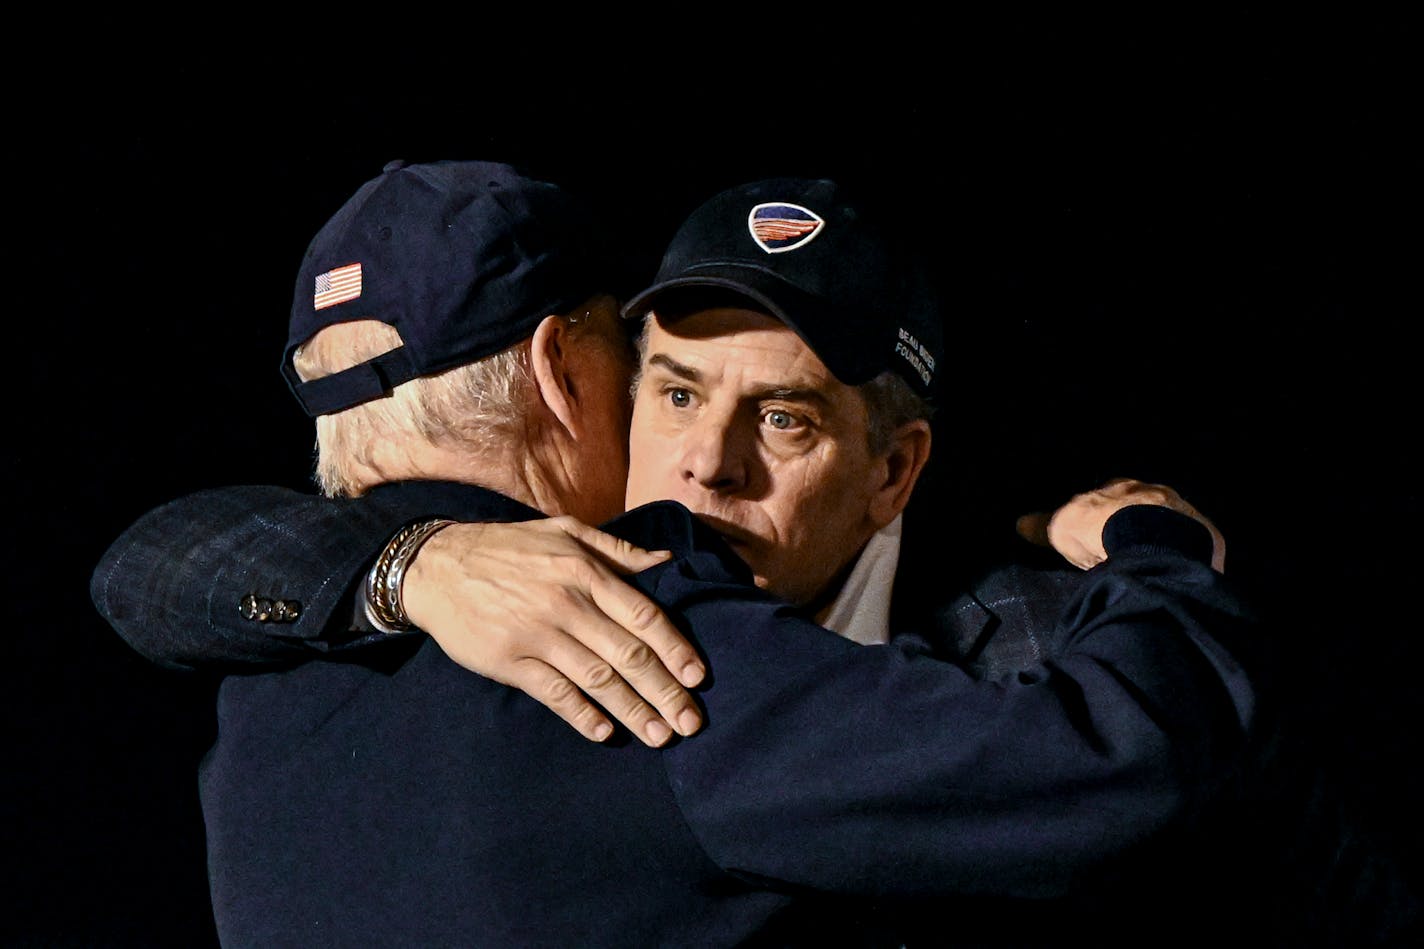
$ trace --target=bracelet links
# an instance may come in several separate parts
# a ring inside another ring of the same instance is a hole
[[[407,568],[423,544],[439,530],[455,522],[451,519],[437,518],[413,523],[404,527],[393,536],[383,549],[367,576],[365,603],[367,617],[376,628],[388,634],[404,633],[416,628],[405,612],[402,601],[403,583]]]

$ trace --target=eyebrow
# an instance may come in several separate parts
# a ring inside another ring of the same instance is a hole
[[[768,398],[830,406],[830,400],[826,394],[814,388],[802,386],[768,385],[746,393],[747,397],[757,400]],[[695,383],[701,382],[703,378],[702,373],[695,368],[681,363],[662,353],[658,353],[649,357],[647,361],[649,366],[656,366],[664,369],[676,377]]]
[[[830,402],[825,394],[815,389],[809,388],[787,387],[769,387],[756,390],[748,394],[756,400],[771,399],[828,406]]]
[[[649,366],[660,366],[672,374],[688,381],[695,382],[702,382],[702,374],[696,369],[678,362],[667,355],[659,353],[649,357],[647,361]]]

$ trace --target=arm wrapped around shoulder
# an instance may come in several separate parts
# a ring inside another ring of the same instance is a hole
[[[368,630],[352,630],[357,588],[382,545],[415,515],[397,496],[375,492],[357,499],[335,500],[273,486],[237,486],[197,492],[149,511],[113,542],[92,574],[90,589],[95,607],[133,649],[161,665],[176,669],[293,661],[370,635]]]
[[[667,754],[668,772],[691,826],[719,866],[832,892],[908,900],[977,895],[1039,897],[1062,894],[1112,860],[1171,829],[1180,830],[1242,765],[1255,719],[1256,691],[1245,662],[1254,621],[1220,574],[1206,565],[1192,519],[1171,511],[1143,514],[1133,509],[1110,534],[1128,539],[1074,585],[1061,613],[1060,648],[1014,676],[986,683],[953,664],[892,647],[855,647],[750,597],[738,606],[696,595],[691,579],[676,593],[709,658],[712,686],[704,691],[708,728]]]

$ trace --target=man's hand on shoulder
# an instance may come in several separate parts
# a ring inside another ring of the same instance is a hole
[[[1036,513],[1020,517],[1017,526],[1019,534],[1031,542],[1052,547],[1074,565],[1086,570],[1107,559],[1103,538],[1103,529],[1108,519],[1119,510],[1134,505],[1153,505],[1165,507],[1186,515],[1204,525],[1212,536],[1212,567],[1219,572],[1224,572],[1225,540],[1213,523],[1182,498],[1175,490],[1165,485],[1147,483],[1131,479],[1113,479],[1097,489],[1076,495],[1051,515]]]
[[[614,731],[604,709],[647,745],[660,746],[676,733],[688,736],[701,727],[701,714],[686,689],[699,683],[706,672],[697,653],[654,603],[619,578],[667,560],[667,552],[649,552],[566,516],[518,523],[456,523],[439,530],[420,549],[405,577],[402,598],[408,617],[435,640],[452,660],[465,668],[521,690],[544,704],[591,740],[603,741]]]

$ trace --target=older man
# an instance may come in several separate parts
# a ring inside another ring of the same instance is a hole
[[[915,397],[932,382],[935,343],[916,322],[892,258],[830,183],[783,180],[732,190],[692,220],[736,218],[767,258],[749,269],[716,255],[678,264],[676,253],[728,228],[691,226],[669,256],[675,272],[633,307],[651,307],[635,410],[630,503],[672,496],[694,506],[644,505],[609,526],[624,539],[673,554],[632,581],[688,628],[714,677],[699,693],[711,728],[662,749],[585,744],[526,697],[461,670],[421,637],[389,637],[353,662],[319,662],[224,682],[218,742],[203,769],[215,906],[222,935],[233,944],[340,943],[370,939],[418,944],[714,944],[884,940],[885,909],[908,914],[951,896],[1055,894],[1178,821],[1230,766],[1251,719],[1252,690],[1228,651],[1242,613],[1211,570],[1212,536],[1188,516],[1133,500],[1179,501],[1129,484],[1072,507],[1107,558],[1070,598],[1060,653],[1009,682],[983,683],[911,646],[863,648],[808,621],[845,608],[868,642],[885,639],[886,570],[893,572],[893,529],[928,454],[928,432]],[[293,364],[294,387],[309,411],[337,422],[467,366],[479,367],[465,394],[508,378],[528,414],[467,439],[454,413],[392,445],[368,425],[346,447],[351,494],[296,531],[297,498],[241,541],[189,524],[188,569],[160,582],[162,558],[184,540],[165,533],[210,504],[240,511],[275,500],[263,491],[206,494],[152,514],[117,542],[93,578],[96,603],[132,642],[159,658],[241,651],[330,614],[374,545],[405,524],[371,571],[367,625],[398,631],[410,625],[401,575],[442,520],[521,521],[542,513],[602,517],[581,482],[622,485],[616,334],[592,287],[547,264],[553,227],[520,198],[531,186],[482,165],[396,168],[363,189],[314,242],[294,306],[293,344],[312,365]],[[394,324],[403,345],[380,356],[381,341],[323,359],[325,345],[369,318]],[[197,624],[198,650],[172,649],[171,610]],[[850,246],[860,267],[811,267],[805,254]],[[491,368],[511,347],[523,375]],[[809,288],[789,278],[804,268],[826,282]],[[433,404],[425,393],[410,400],[415,420]],[[339,447],[322,431],[322,468]],[[512,275],[501,292],[484,292],[497,275]]]

